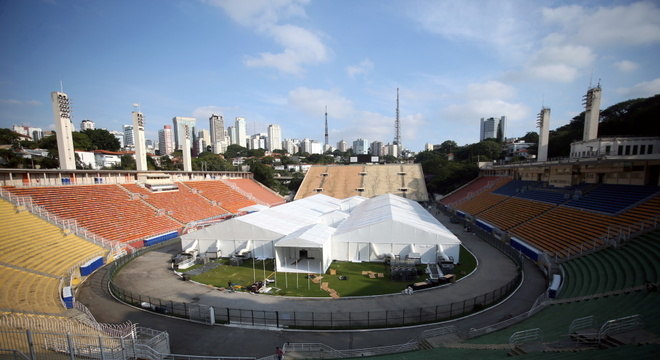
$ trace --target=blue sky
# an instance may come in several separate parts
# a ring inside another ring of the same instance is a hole
[[[415,152],[428,142],[437,144],[450,138],[460,144],[478,142],[480,117],[507,116],[507,136],[520,136],[535,129],[536,115],[544,104],[552,109],[551,130],[566,123],[582,110],[581,99],[590,84],[600,81],[603,89],[602,109],[623,100],[660,94],[660,6],[657,2],[603,1],[507,1],[268,0],[256,1],[186,0],[0,0],[0,127],[20,124],[53,129],[49,93],[60,89],[60,79],[71,99],[76,129],[84,118],[93,120],[100,129],[119,130],[131,121],[132,104],[139,103],[146,119],[147,138],[155,139],[157,132],[175,116],[196,116],[198,129],[207,128],[210,113],[222,113],[227,124],[239,115],[247,119],[248,133],[265,132],[267,124],[280,124],[285,138],[308,138],[323,141],[324,106],[328,107],[330,143],[361,138],[391,142],[394,136],[396,88],[400,88],[400,112],[403,144]]]

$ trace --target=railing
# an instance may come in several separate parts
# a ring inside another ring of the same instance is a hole
[[[0,330],[0,339],[13,355],[20,359],[38,360],[37,359],[57,357],[58,353],[73,358],[85,358],[107,360],[125,360],[137,358],[153,360],[163,360],[169,352],[169,338],[166,333],[149,330],[158,334],[156,339],[148,337],[147,333],[142,330],[147,328],[137,328],[141,335],[134,338],[108,337],[100,335],[79,335],[68,333],[58,333],[27,330]]]
[[[644,325],[640,315],[638,314],[629,316],[616,319],[610,320],[604,323],[601,327],[599,331],[599,341],[602,341],[606,336],[619,333],[633,330],[643,328]]]
[[[578,331],[590,328],[595,328],[595,319],[593,315],[589,315],[589,316],[584,317],[573,320],[569,326],[568,334],[570,335],[575,333]]]
[[[86,240],[111,251],[111,255],[115,257],[120,257],[128,251],[132,251],[132,247],[127,244],[103,238],[83,228],[79,227],[76,220],[72,219],[64,219],[52,214],[42,207],[34,204],[31,198],[26,196],[17,196],[6,190],[0,188],[0,197],[19,207],[25,207],[29,212],[50,223],[66,231],[70,231]]]
[[[515,345],[519,345],[524,343],[535,342],[543,342],[543,331],[539,328],[535,328],[533,329],[525,330],[516,332],[510,336],[509,340],[509,344]]]
[[[412,340],[402,344],[400,344],[378,347],[355,349],[338,350],[321,343],[288,343],[284,344],[283,349],[284,353],[294,353],[293,357],[310,358],[352,358],[382,355],[414,351],[419,349],[419,344],[417,340]]]
[[[560,264],[567,261],[586,255],[590,254],[611,246],[619,247],[624,243],[638,236],[660,228],[660,216],[657,215],[652,218],[646,219],[633,224],[615,225],[609,225],[606,233],[600,237],[593,239],[591,246],[583,244],[576,246],[568,247],[564,249],[565,256],[559,257],[556,253],[554,259],[556,264]]]

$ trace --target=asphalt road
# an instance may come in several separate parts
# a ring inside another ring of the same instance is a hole
[[[295,311],[338,311],[391,310],[445,304],[469,298],[500,287],[515,276],[515,265],[505,256],[470,233],[463,232],[462,226],[449,223],[446,217],[439,215],[444,225],[456,234],[466,247],[476,255],[480,265],[472,275],[448,287],[416,292],[412,295],[397,294],[373,297],[333,299],[302,299],[240,293],[227,294],[200,285],[181,281],[168,270],[169,259],[179,248],[164,248],[147,253],[128,264],[117,274],[115,281],[119,286],[140,294],[174,301],[197,302],[214,306],[247,309]],[[171,352],[176,354],[230,356],[249,356],[260,357],[273,354],[275,348],[287,342],[306,343],[323,343],[337,349],[354,349],[399,344],[418,336],[426,329],[443,326],[439,324],[403,328],[374,330],[302,331],[283,329],[259,329],[230,326],[208,326],[136,309],[118,302],[110,295],[105,285],[106,269],[101,269],[88,279],[78,291],[77,299],[88,307],[99,322],[116,323],[129,320],[142,326],[169,332]],[[530,309],[536,299],[546,289],[546,280],[536,266],[527,261],[524,265],[524,282],[517,292],[505,302],[474,316],[451,321],[450,323],[464,329],[483,327],[522,313]]]

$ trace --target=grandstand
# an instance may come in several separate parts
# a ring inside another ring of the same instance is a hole
[[[440,200],[440,203],[460,214],[468,214],[487,231],[504,232],[551,256],[565,257],[575,253],[604,246],[606,242],[642,222],[654,222],[660,212],[660,196],[656,196],[660,190],[657,186],[616,185],[608,184],[582,184],[561,188],[554,187],[542,182],[534,181],[511,180],[506,176],[498,180],[489,176],[478,179]]]
[[[357,195],[369,198],[388,193],[408,198],[417,201],[428,201],[428,195],[421,166],[417,164],[387,164],[381,165],[371,164],[361,165],[334,165],[330,166],[324,165],[312,166],[306,175],[295,197],[296,200],[311,196],[320,193],[337,198],[342,199]]]
[[[181,228],[182,224],[167,216],[161,216],[158,211],[138,198],[133,197],[124,189],[116,185],[82,185],[78,186],[34,187],[5,187],[4,189],[18,196],[30,197],[34,203],[44,208],[49,212],[61,218],[77,220],[78,225],[104,238],[111,240],[132,243],[155,234],[169,232]]]

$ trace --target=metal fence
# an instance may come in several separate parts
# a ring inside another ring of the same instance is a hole
[[[169,337],[167,333],[144,328],[138,327],[136,337],[110,337],[98,335],[74,335],[67,333],[42,332],[30,330],[0,330],[0,353],[2,358],[35,360],[40,359],[68,359],[86,358],[107,360],[137,358],[155,360],[163,359],[169,352]]]
[[[438,322],[460,317],[482,310],[504,299],[516,289],[522,280],[522,260],[520,254],[514,249],[485,235],[483,239],[511,258],[518,267],[517,275],[504,285],[498,288],[458,302],[406,309],[367,311],[334,312],[310,311],[271,311],[248,309],[212,307],[204,304],[176,302],[169,300],[145,296],[122,288],[110,280],[109,288],[113,295],[122,301],[154,312],[180,317],[207,324],[237,324],[269,328],[326,329],[354,329],[387,328]],[[142,249],[135,253],[119,259],[113,264],[110,273],[110,279],[125,263],[151,249]]]

